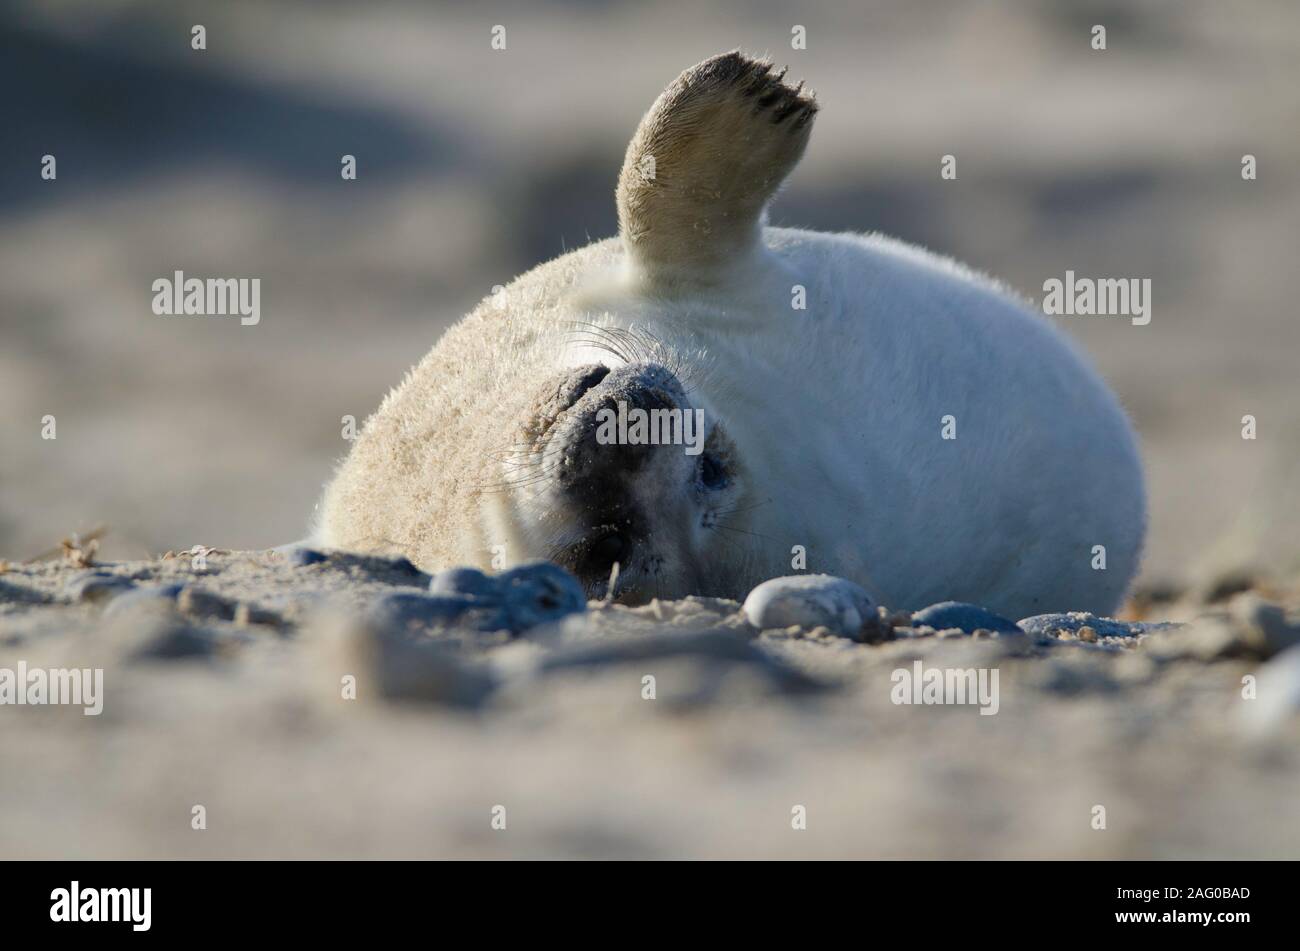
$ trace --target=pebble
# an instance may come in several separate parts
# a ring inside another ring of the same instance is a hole
[[[371,621],[380,625],[396,627],[402,629],[436,629],[458,625],[485,631],[501,630],[509,626],[499,605],[465,597],[436,595],[413,592],[393,592],[381,596],[371,604],[368,614]]]
[[[105,610],[105,617],[116,617],[123,614],[141,609],[174,605],[177,597],[184,586],[180,584],[168,584],[137,587],[115,598]]]
[[[496,579],[504,594],[504,604],[511,631],[517,634],[530,628],[558,620],[569,615],[587,611],[585,590],[573,575],[553,563],[541,561],[522,565],[502,573]]]
[[[533,628],[586,610],[587,604],[584,591],[577,579],[560,567],[548,562],[536,562],[519,566],[493,577],[472,568],[457,568],[442,572],[430,579],[429,593],[397,592],[383,596],[373,604],[370,612],[372,621],[404,628],[442,629],[455,627],[487,632],[506,630],[517,637]]]
[[[94,603],[104,603],[131,590],[136,585],[129,578],[101,571],[89,571],[74,576],[65,583],[65,589],[69,596],[78,601]]]
[[[1078,634],[1084,628],[1091,628],[1093,639],[1111,637],[1135,637],[1140,635],[1179,627],[1180,625],[1162,622],[1157,623],[1125,622],[1099,617],[1087,612],[1071,612],[1038,615],[1020,620],[1017,625],[1026,633],[1039,638],[1061,633]]]
[[[1014,622],[974,604],[954,601],[947,601],[932,605],[912,614],[910,627],[928,627],[940,632],[955,628],[969,634],[981,630],[998,633],[1023,633]]]
[[[285,557],[288,564],[301,567],[328,561],[328,556],[320,551],[306,547],[295,547],[284,551]]]
[[[500,600],[501,591],[496,579],[475,568],[465,567],[457,567],[436,574],[430,581],[429,592],[436,595],[464,597],[496,601]]]
[[[819,574],[781,577],[763,582],[750,591],[741,609],[749,623],[760,630],[797,626],[807,629],[825,627],[838,636],[851,637],[856,636],[867,620],[875,615],[875,606],[866,591],[855,583],[833,576]]]

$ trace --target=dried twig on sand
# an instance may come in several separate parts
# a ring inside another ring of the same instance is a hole
[[[94,558],[99,546],[99,540],[108,533],[108,526],[101,524],[83,535],[75,532],[61,540],[58,546],[28,559],[25,563],[31,564],[58,558],[77,567],[91,567],[94,563]]]

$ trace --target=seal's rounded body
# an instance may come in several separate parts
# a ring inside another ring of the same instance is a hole
[[[324,496],[317,541],[344,549],[401,552],[425,569],[552,558],[575,570],[596,594],[615,561],[623,576],[614,593],[629,600],[700,593],[741,597],[757,582],[800,569],[852,578],[886,606],[911,609],[948,598],[974,602],[1014,618],[1060,609],[1112,612],[1137,570],[1145,524],[1143,479],[1134,435],[1116,399],[1065,336],[996,284],[946,259],[880,236],[822,233],[763,227],[762,208],[801,152],[817,106],[759,63],[728,53],[687,72],[654,105],[631,144],[619,191],[621,236],[563,256],[517,279],[450,330],[372,417]],[[605,447],[592,435],[601,411],[617,404],[702,410],[709,436],[695,457],[679,446]]]

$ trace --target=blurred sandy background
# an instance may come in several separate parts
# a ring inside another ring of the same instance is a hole
[[[808,154],[773,211],[772,223],[832,230],[882,230],[969,262],[1039,299],[1043,280],[1064,275],[1152,278],[1153,322],[1067,320],[1130,408],[1145,444],[1153,511],[1146,581],[1185,580],[1230,565],[1256,562],[1283,572],[1299,568],[1300,328],[1293,295],[1300,230],[1300,6],[1292,2],[949,2],[715,3],[500,3],[491,6],[268,0],[212,3],[44,2],[7,4],[0,13],[0,74],[7,101],[0,151],[0,556],[30,558],[70,531],[110,525],[102,554],[123,559],[196,544],[255,549],[298,539],[334,462],[346,452],[339,417],[363,419],[448,325],[494,286],[543,260],[616,230],[612,193],[626,142],[644,109],[682,68],[730,47],[769,53],[816,89],[823,106]],[[154,316],[150,283],[179,269],[191,276],[262,278],[262,323]],[[1107,24],[1109,50],[1089,49],[1091,24]],[[342,154],[358,156],[359,180],[339,179]],[[939,179],[942,154],[957,155],[958,180]],[[207,26],[208,50],[190,50],[191,24]],[[1240,159],[1258,156],[1259,181],[1242,182]],[[40,180],[40,157],[57,156],[58,181]],[[493,53],[488,31],[505,25],[509,49]],[[1241,440],[1240,418],[1258,417],[1259,439]],[[792,25],[807,27],[808,50],[790,49]],[[57,441],[41,440],[43,415],[57,417]]]

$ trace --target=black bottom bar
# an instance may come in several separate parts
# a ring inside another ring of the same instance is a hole
[[[329,938],[419,934],[451,937],[465,929],[523,924],[533,937],[577,932],[622,921],[628,936],[696,932],[704,919],[721,931],[765,929],[782,923],[818,931],[847,925],[867,936],[918,928],[917,937],[1141,935],[1186,939],[1200,934],[1220,942],[1286,924],[1294,867],[1287,863],[1048,863],[844,863],[802,864],[726,863],[725,869],[702,863],[674,863],[674,868],[591,868],[576,864],[542,870],[529,863],[316,862],[41,862],[1,864],[5,936],[160,936]],[[623,941],[615,930],[602,943]]]

